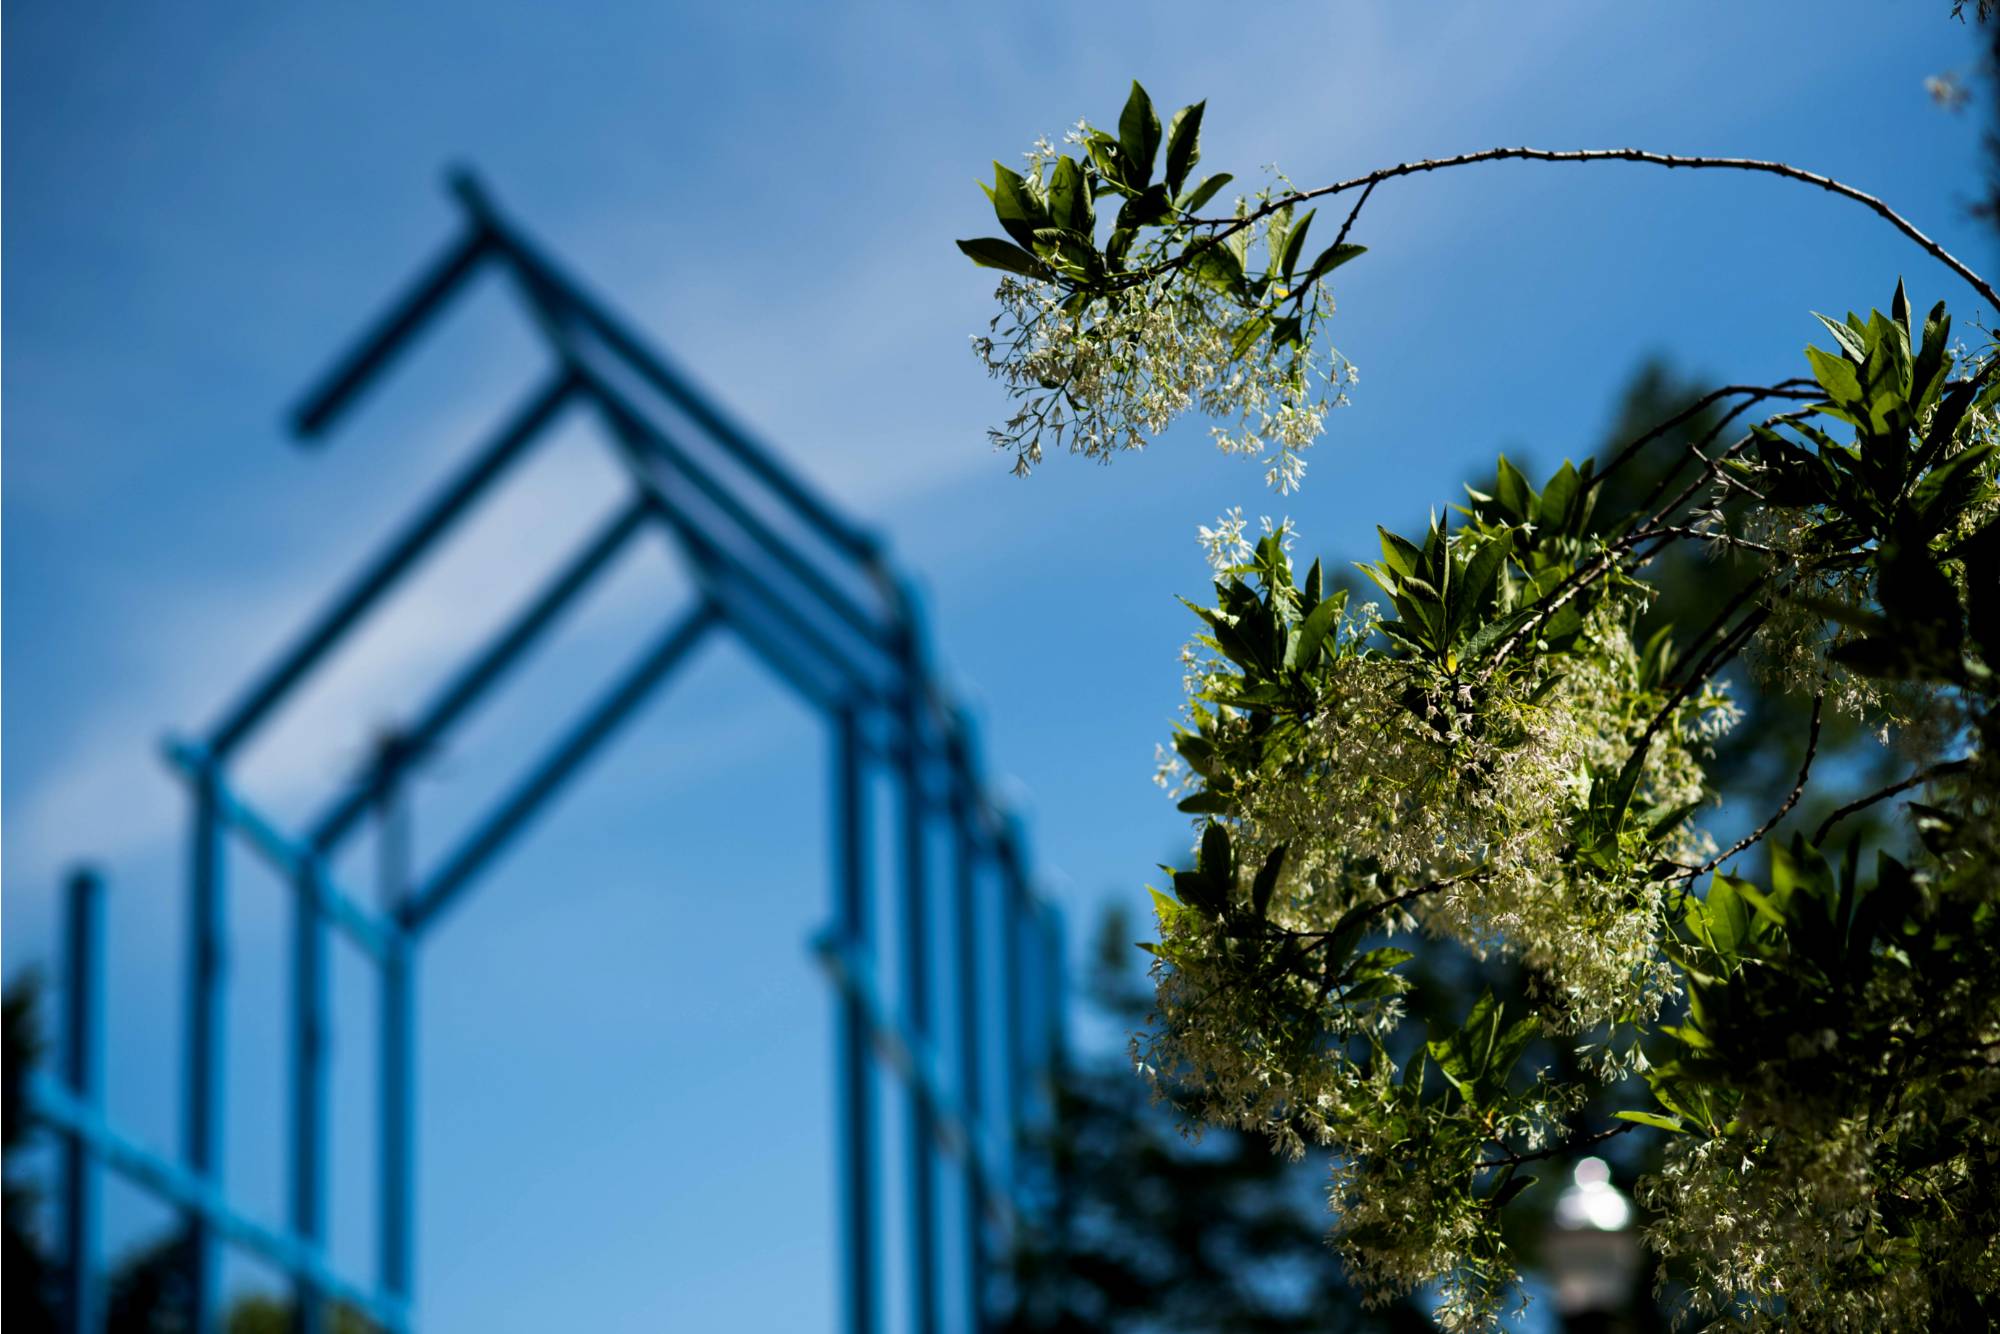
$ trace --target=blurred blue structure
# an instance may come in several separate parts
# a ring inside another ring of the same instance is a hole
[[[411,1328],[414,987],[417,946],[545,804],[709,633],[728,628],[827,719],[831,742],[833,916],[815,945],[836,991],[843,1326],[860,1334],[883,1328],[886,1251],[900,1240],[913,1329],[981,1329],[1005,1276],[999,1258],[1013,1229],[1047,1219],[1053,1188],[1023,1134],[1049,1113],[1048,1079],[1062,1058],[1060,923],[1030,886],[1022,833],[982,784],[971,724],[929,675],[915,599],[874,538],[832,510],[506,222],[470,177],[452,183],[467,218],[463,234],[302,403],[294,425],[305,439],[321,436],[478,272],[497,268],[524,299],[554,359],[507,427],[469,460],[200,741],[170,743],[167,756],[192,793],[183,1145],[177,1161],[153,1153],[106,1122],[99,1109],[101,885],[86,871],[70,882],[63,947],[67,977],[60,1072],[35,1077],[33,1113],[62,1138],[62,1219],[70,1327],[93,1332],[103,1324],[94,1176],[109,1167],[171,1203],[184,1215],[195,1331],[221,1328],[220,1248],[244,1247],[290,1277],[298,1329],[325,1329],[331,1302],[347,1304],[390,1332]],[[303,831],[282,830],[230,782],[230,757],[562,415],[577,409],[595,415],[632,482],[629,501],[419,713]],[[663,524],[685,553],[700,592],[516,786],[427,873],[413,876],[384,853],[385,906],[378,912],[334,879],[333,853],[370,820],[391,849],[399,839],[399,793],[413,771],[640,531]],[[226,988],[225,843],[239,838],[295,887],[289,1057],[288,1228],[276,1231],[232,1207],[221,1176]],[[373,1281],[334,1271],[325,1257],[329,931],[345,932],[372,963],[381,988],[378,1264]],[[899,842],[892,898],[872,903],[869,795],[877,774],[893,789]],[[900,1165],[881,1156],[876,1070],[907,1106]],[[885,1238],[879,1197],[893,1179],[907,1192],[904,1236]],[[894,938],[894,964],[876,954],[875,922]],[[941,1172],[961,1173],[960,1190],[941,1191]]]

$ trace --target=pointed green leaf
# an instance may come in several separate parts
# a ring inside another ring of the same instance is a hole
[[[1140,84],[1135,80],[1120,118],[1119,145],[1131,187],[1142,189],[1151,183],[1154,164],[1161,138],[1161,125],[1149,96]]]
[[[1048,189],[1049,209],[1056,226],[1087,236],[1094,231],[1083,172],[1074,159],[1064,156],[1057,160]]]
[[[1282,255],[1277,264],[1279,272],[1288,283],[1295,270],[1306,235],[1316,211],[1308,211],[1290,230],[1285,237]]]
[[[1177,195],[1183,190],[1189,172],[1199,160],[1199,132],[1205,105],[1205,100],[1183,108],[1175,114],[1170,124],[1167,137],[1166,182],[1171,191]]]
[[[1687,1127],[1679,1118],[1635,1110],[1620,1110],[1613,1113],[1614,1118],[1676,1133],[1688,1133]]]
[[[1208,177],[1192,190],[1177,200],[1176,207],[1183,213],[1194,214],[1234,178],[1230,173],[1217,173]]]
[[[1265,918],[1279,879],[1286,853],[1286,845],[1280,844],[1271,851],[1254,879],[1252,890],[1252,911],[1260,920]]]
[[[1033,255],[1008,241],[997,238],[977,238],[955,241],[956,246],[977,264],[1043,281],[1052,281],[1055,275],[1048,267]]]

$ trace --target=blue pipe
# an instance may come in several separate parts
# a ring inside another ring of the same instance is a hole
[[[85,868],[72,874],[66,888],[63,948],[65,962],[61,1076],[79,1105],[96,1108],[102,1099],[101,1040],[103,931],[102,884],[96,873]],[[105,1317],[97,1261],[99,1198],[95,1167],[85,1141],[77,1135],[65,1136],[61,1151],[61,1223],[64,1266],[62,1310],[75,1334],[101,1334]]]

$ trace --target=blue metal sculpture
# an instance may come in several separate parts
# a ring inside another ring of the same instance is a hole
[[[70,1327],[93,1333],[104,1319],[94,1238],[96,1169],[111,1168],[173,1204],[184,1214],[195,1330],[220,1328],[220,1248],[244,1247],[289,1276],[300,1329],[321,1330],[334,1301],[399,1334],[411,1328],[413,977],[418,943],[545,804],[710,632],[728,627],[829,720],[832,748],[834,915],[815,945],[837,993],[837,1082],[845,1328],[866,1334],[883,1327],[881,1185],[871,1070],[881,1061],[907,1101],[905,1268],[915,1329],[983,1328],[1000,1248],[1013,1228],[1047,1215],[1051,1190],[1022,1132],[1048,1111],[1048,1080],[1062,1058],[1059,920],[1031,889],[1021,833],[981,782],[971,725],[928,674],[915,599],[873,538],[832,510],[549,261],[466,176],[452,182],[468,220],[463,234],[302,403],[294,424],[302,437],[320,436],[478,271],[497,266],[525,299],[555,362],[505,428],[463,467],[205,736],[167,749],[192,796],[183,1146],[177,1162],[141,1146],[105,1121],[99,1109],[101,885],[87,872],[70,883],[64,937],[67,989],[60,1071],[32,1082],[33,1113],[62,1138],[62,1224]],[[633,484],[629,501],[301,832],[283,830],[230,781],[229,760],[322,660],[568,411],[594,413]],[[659,523],[687,554],[700,594],[434,869],[413,881],[394,866],[389,904],[377,912],[336,882],[330,865],[343,840],[372,818],[394,837],[399,792],[415,768],[640,531]],[[295,890],[290,1000],[289,1227],[274,1231],[231,1206],[221,1176],[227,943],[223,852],[233,837],[277,867]],[[345,931],[372,963],[381,988],[378,1266],[373,1283],[334,1271],[326,1259],[328,931]],[[895,784],[901,843],[892,921],[902,985],[885,995],[872,936],[866,799],[871,765]],[[948,964],[959,1031],[936,1032],[941,974],[931,957],[933,921],[948,902],[957,937]],[[960,1247],[964,1305],[947,1312],[939,1274],[948,1247]],[[997,1006],[1006,1088],[988,1088],[982,1050]],[[940,1217],[939,1170],[963,1173],[963,1215]],[[954,870],[951,884],[934,883],[930,850],[941,824]]]

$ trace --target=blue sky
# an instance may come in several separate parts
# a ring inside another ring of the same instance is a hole
[[[1384,186],[1356,234],[1372,253],[1342,271],[1335,338],[1363,372],[1354,407],[1336,414],[1301,496],[1277,502],[1250,465],[1216,457],[1196,423],[1109,469],[1060,458],[1020,483],[982,439],[1004,405],[967,350],[992,288],[949,244],[994,230],[973,179],[1083,114],[1111,122],[1134,75],[1167,107],[1206,97],[1205,161],[1238,172],[1273,159],[1302,183],[1490,144],[1618,146],[1784,158],[1881,194],[1978,267],[1991,247],[1963,210],[1976,182],[1978,121],[1933,107],[1923,77],[1975,64],[1974,41],[1935,4],[1268,6],[1247,17],[1199,5],[129,5],[20,0],[5,13],[5,969],[48,958],[57,875],[76,856],[98,859],[112,879],[112,1113],[140,1135],[169,1146],[180,940],[179,797],[153,756],[163,732],[196,730],[516,392],[534,351],[505,302],[483,295],[325,451],[299,452],[279,428],[291,396],[454,226],[441,168],[474,164],[508,207],[830,495],[884,531],[925,588],[938,655],[985,722],[987,761],[1028,813],[1038,855],[1080,938],[1101,902],[1127,900],[1187,833],[1148,775],[1173,717],[1187,616],[1173,598],[1204,587],[1193,528],[1230,505],[1297,518],[1310,549],[1365,556],[1375,522],[1413,523],[1501,446],[1548,464],[1594,444],[1621,379],[1649,352],[1737,382],[1794,374],[1814,310],[1885,303],[1896,277],[1970,314],[1970,295],[1863,210],[1777,182],[1619,168],[1490,167]],[[425,951],[418,1311],[434,1329],[829,1329],[833,1242],[827,1004],[803,943],[825,914],[822,742],[811,718],[733,649],[712,650],[516,849]],[[244,785],[294,819],[615,494],[612,469],[579,437],[522,475],[485,520],[242,763]],[[631,569],[441,762],[420,797],[418,841],[432,855],[685,585],[660,561]],[[250,1207],[278,1218],[281,893],[245,867],[238,879],[232,1176]],[[358,964],[338,972],[335,1256],[366,1268],[367,1024]],[[115,1197],[121,1230],[147,1216]]]

